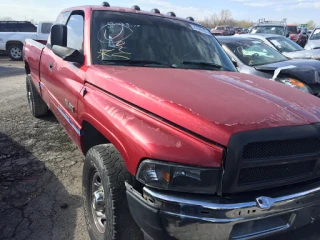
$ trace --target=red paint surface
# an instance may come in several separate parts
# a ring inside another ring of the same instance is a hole
[[[225,146],[227,145],[230,135],[237,132],[262,128],[292,125],[301,125],[319,121],[319,114],[316,108],[320,107],[320,103],[317,98],[275,82],[249,75],[237,73],[198,70],[141,68],[137,67],[125,67],[91,66],[87,72],[87,81],[136,105],[209,139]]]
[[[79,7],[72,10],[84,9],[85,15],[85,42],[84,47],[85,63],[81,66],[63,61],[55,56],[50,49],[46,48],[42,51],[29,44],[25,44],[25,59],[30,67],[34,82],[40,81],[43,86],[41,92],[42,96],[76,144],[81,148],[85,137],[80,137],[56,108],[60,107],[80,131],[85,120],[98,130],[111,142],[115,145],[124,158],[130,173],[135,174],[140,161],[147,158],[201,166],[216,167],[222,166],[223,149],[212,143],[212,141],[227,147],[230,136],[236,132],[257,129],[283,126],[300,125],[320,122],[320,104],[319,99],[311,95],[284,85],[253,76],[237,73],[213,71],[136,67],[106,66],[91,66],[90,41],[90,20],[92,7]],[[66,98],[75,108],[75,112],[71,112],[64,102]],[[125,11],[138,12],[131,9],[116,8],[106,8],[112,11]],[[50,62],[55,63],[52,71],[47,70]],[[85,86],[88,93],[83,97],[81,93]],[[195,134],[190,134],[181,129],[187,129]],[[103,7],[94,7],[98,10],[107,9]]]

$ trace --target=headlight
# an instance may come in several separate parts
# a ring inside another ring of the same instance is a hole
[[[219,169],[209,168],[194,167],[188,166],[169,163],[165,163],[160,161],[148,160],[144,160],[140,165],[137,174],[136,179],[147,186],[159,189],[166,190],[185,192],[199,193],[214,194],[216,191],[216,185],[218,181]]]
[[[313,94],[313,91],[306,85],[298,80],[291,78],[286,78],[284,79],[276,79],[279,81],[284,84],[285,84],[294,88],[296,88],[305,92]]]

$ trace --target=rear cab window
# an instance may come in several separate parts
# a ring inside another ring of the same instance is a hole
[[[298,30],[296,26],[287,26],[287,29],[290,34],[297,34],[298,32]]]
[[[51,30],[52,24],[53,23],[42,23],[41,26],[41,33],[44,34],[49,34]]]

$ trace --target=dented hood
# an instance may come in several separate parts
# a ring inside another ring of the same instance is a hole
[[[290,61],[285,61],[268,64],[264,65],[256,66],[255,67],[256,70],[265,71],[273,71],[277,69],[278,68],[280,68],[288,66],[296,66],[293,68],[285,69],[281,71],[281,74],[295,78],[299,80],[308,84],[312,84],[319,83],[320,81],[319,75],[320,69],[320,62],[316,60],[288,60]]]
[[[233,72],[157,68],[137,67],[91,66],[87,71],[87,81],[130,103],[206,138],[226,146],[231,135],[237,132],[255,129],[295,125],[301,125],[320,122],[320,103],[319,99],[311,95],[278,83],[250,75]]]
[[[306,50],[291,52],[283,52],[282,54],[286,57],[290,59],[311,59],[320,60],[320,49],[316,49],[312,50]]]

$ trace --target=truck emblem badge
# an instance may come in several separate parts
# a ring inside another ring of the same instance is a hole
[[[275,202],[275,200],[274,199],[269,197],[262,196],[257,198],[256,197],[256,201],[258,205],[261,209],[268,209],[272,207]]]
[[[73,113],[75,109],[74,108],[72,104],[66,99],[65,98],[65,102],[68,108],[69,108]]]

